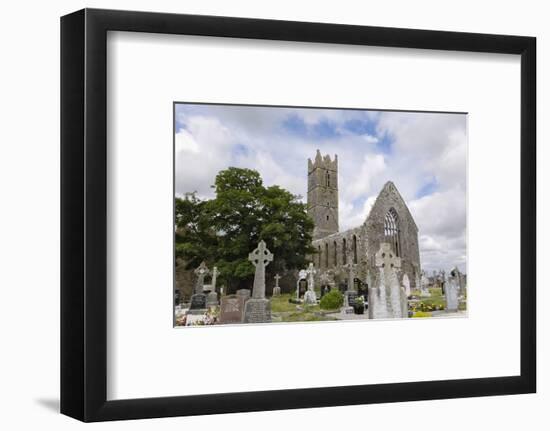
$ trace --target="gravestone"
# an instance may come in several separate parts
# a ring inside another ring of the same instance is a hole
[[[353,307],[355,306],[357,297],[359,296],[357,292],[353,291],[347,291],[345,295],[345,299],[344,300],[345,306]]]
[[[197,278],[195,286],[194,293],[197,294],[203,293],[204,287],[204,280],[205,276],[209,274],[210,272],[206,265],[204,261],[202,262],[201,262],[200,266],[196,268],[194,272],[197,276]]]
[[[256,268],[255,272],[252,296],[245,304],[244,323],[260,323],[271,322],[271,304],[269,300],[265,298],[265,268],[273,259],[273,254],[268,250],[264,241],[262,240],[254,251],[250,253],[248,258]]]
[[[458,311],[458,306],[459,302],[458,297],[460,289],[459,272],[456,267],[450,271],[450,275],[446,284],[445,292],[446,304],[446,312],[454,312]]]
[[[215,306],[219,304],[218,300],[218,296],[217,292],[213,291],[212,291],[207,294],[207,306]]]
[[[308,276],[307,289],[304,296],[304,303],[309,304],[316,304],[317,300],[316,295],[314,289],[314,273],[315,275],[316,271],[314,268],[313,263],[310,263],[310,264],[307,271]]]
[[[379,270],[378,285],[369,289],[369,318],[377,319],[400,318],[404,318],[408,317],[408,304],[407,297],[404,290],[399,283],[397,271],[401,268],[401,259],[395,255],[389,243],[381,243],[379,251],[375,254],[375,264]]]
[[[274,277],[275,281],[275,285],[273,289],[273,294],[271,295],[275,297],[281,295],[281,289],[279,285],[279,281],[281,277],[277,274]]]
[[[362,296],[366,303],[367,301],[368,303],[368,289],[366,285],[367,284],[361,284],[361,288],[360,286],[358,290],[358,296]]]
[[[342,282],[340,282],[338,287],[339,291],[343,294],[347,291],[347,287],[346,283]]]
[[[355,280],[354,271],[354,264],[351,262],[346,265],[346,267],[348,270],[348,275],[345,292],[343,292],[344,298],[344,303],[341,309],[341,313],[346,314],[353,314],[353,305],[350,304],[349,300],[352,295],[352,300],[354,303],[357,296],[357,292],[353,290],[354,288],[354,278]]]
[[[304,296],[307,289],[307,271],[305,270],[300,270],[298,274],[298,276],[296,292],[297,297],[295,298],[298,300]]]
[[[429,281],[424,271],[422,271],[421,286],[421,296],[423,297],[427,297],[431,296],[429,291],[428,289]]]
[[[236,291],[236,295],[242,297],[244,302],[245,302],[250,298],[251,294],[250,290],[248,289],[240,289]]]
[[[215,293],[216,289],[217,275],[219,274],[218,270],[216,266],[214,266],[212,272],[211,287],[211,291]]]
[[[462,274],[458,269],[459,268],[455,267],[454,270],[456,270],[458,274],[459,288],[459,298],[463,298],[462,299],[466,297],[466,274]]]
[[[404,274],[402,282],[403,286],[404,289],[407,296],[407,297],[411,295],[411,291],[409,278],[407,274]]]
[[[244,304],[245,304],[243,296],[235,295],[229,295],[221,298],[220,309],[220,324],[238,323],[242,323],[244,315]]]
[[[191,296],[191,300],[190,307],[187,314],[204,314],[207,310],[207,295],[203,293],[197,293]]]
[[[302,298],[305,294],[307,290],[307,280],[303,279],[299,281],[298,286],[298,298]]]

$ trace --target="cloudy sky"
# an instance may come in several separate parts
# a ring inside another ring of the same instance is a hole
[[[433,269],[449,269],[457,264],[462,271],[466,271],[467,114],[451,114],[329,109],[303,109],[263,107],[177,104],[175,109],[176,195],[180,196],[195,190],[200,198],[213,198],[212,186],[217,172],[230,166],[253,168],[259,171],[266,185],[277,184],[302,197],[304,202],[307,195],[307,158],[314,158],[317,148],[324,154],[338,154],[339,168],[339,202],[340,230],[358,226],[364,221],[375,199],[385,182],[392,180],[408,204],[419,229],[421,264],[430,274]]]

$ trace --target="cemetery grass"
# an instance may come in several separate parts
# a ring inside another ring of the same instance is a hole
[[[294,294],[281,294],[280,296],[271,298],[271,308],[274,320],[277,322],[301,322],[322,321],[337,320],[328,316],[321,312],[319,305],[314,305],[294,304],[289,302],[289,299],[293,298]]]

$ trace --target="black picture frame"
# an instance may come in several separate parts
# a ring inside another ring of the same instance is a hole
[[[481,34],[236,18],[90,9],[84,9],[61,18],[61,413],[85,421],[98,421],[286,409],[528,393],[536,392],[536,38],[530,37]],[[176,34],[405,48],[512,54],[521,55],[521,317],[521,375],[513,376],[452,380],[263,391],[107,401],[107,175],[107,91],[107,31],[119,31]]]

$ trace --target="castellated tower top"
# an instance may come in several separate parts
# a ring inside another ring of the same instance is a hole
[[[314,169],[319,168],[333,171],[337,171],[338,167],[338,157],[335,153],[334,160],[331,160],[330,155],[321,156],[320,150],[317,148],[316,156],[313,162],[308,157],[308,174],[312,173]]]
[[[318,149],[313,162],[308,158],[308,182],[307,211],[314,223],[313,239],[319,239],[332,234],[338,232],[339,228],[338,201],[338,165],[337,154],[332,161],[329,155],[322,156]]]

